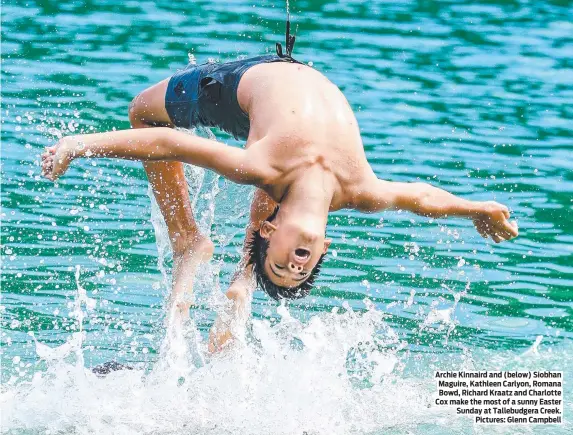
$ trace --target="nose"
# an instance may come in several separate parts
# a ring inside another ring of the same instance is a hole
[[[301,273],[303,269],[303,265],[301,264],[295,264],[294,262],[290,261],[288,264],[289,270],[294,273]]]

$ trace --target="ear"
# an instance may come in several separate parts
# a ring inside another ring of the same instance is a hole
[[[260,229],[260,233],[261,237],[268,240],[272,234],[277,228],[276,226],[269,222],[268,221],[264,221],[261,225]]]
[[[332,242],[332,239],[325,239],[324,242],[324,248],[322,253],[325,254],[330,246]]]

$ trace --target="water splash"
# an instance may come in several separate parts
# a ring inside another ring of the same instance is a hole
[[[46,362],[47,369],[36,374],[33,379],[3,392],[0,403],[4,430],[15,433],[156,434],[278,434],[466,433],[472,430],[472,423],[432,404],[434,385],[432,373],[435,368],[498,368],[507,369],[560,366],[563,370],[562,352],[540,352],[532,357],[484,351],[481,355],[446,356],[442,358],[434,354],[411,354],[395,332],[383,320],[384,314],[372,309],[360,314],[352,311],[319,314],[306,323],[297,321],[285,307],[280,307],[280,321],[254,320],[243,341],[219,355],[209,356],[204,353],[205,343],[194,334],[194,326],[190,324],[179,335],[166,339],[172,353],[163,356],[150,372],[140,369],[114,372],[105,377],[97,377],[89,369],[68,361],[65,351]],[[204,365],[197,365],[186,353],[196,345],[204,357]],[[504,428],[506,433],[522,433],[520,428]],[[563,434],[570,428],[563,425]]]
[[[32,380],[4,390],[1,403],[4,427],[8,430],[53,433],[139,434],[143,433],[262,434],[321,433],[336,434],[370,432],[376,428],[400,426],[414,419],[430,423],[442,412],[429,408],[431,389],[420,386],[420,381],[401,378],[405,345],[383,319],[384,315],[366,300],[368,310],[364,313],[355,312],[345,303],[345,313],[333,312],[319,314],[306,323],[296,319],[284,304],[277,308],[279,320],[253,319],[246,329],[240,321],[234,325],[237,340],[219,355],[209,355],[206,350],[207,345],[193,321],[177,321],[172,310],[166,315],[164,339],[160,347],[159,358],[153,366],[113,372],[104,377],[97,376],[84,364],[83,353],[85,311],[95,306],[80,283],[80,271],[76,268],[77,289],[72,311],[78,332],[62,345],[53,349],[38,342],[36,349],[41,361]],[[208,180],[205,173],[192,169],[188,173],[193,203],[208,202],[200,216],[203,231],[208,231],[213,222],[218,185]],[[204,267],[197,278],[195,288],[200,290],[199,300],[213,310],[223,312],[226,306],[216,280],[217,268]],[[169,288],[169,244],[165,227],[154,204],[152,215],[160,257],[159,262],[166,288]]]
[[[284,304],[277,308],[278,321],[256,318],[234,334],[240,338],[222,353],[210,356],[206,351],[206,342],[193,321],[175,321],[172,311],[166,317],[164,339],[160,346],[158,360],[151,366],[113,372],[104,377],[96,376],[86,365],[83,357],[85,337],[83,325],[87,313],[96,306],[80,283],[80,270],[77,266],[75,275],[77,288],[71,311],[76,324],[75,330],[64,344],[53,348],[36,341],[36,352],[40,359],[31,378],[12,382],[2,387],[0,406],[2,430],[10,433],[147,434],[388,434],[422,433],[426,434],[467,433],[474,429],[470,419],[455,417],[450,411],[433,407],[434,382],[433,371],[437,369],[512,369],[557,368],[571,374],[570,350],[542,349],[538,339],[529,353],[524,354],[476,349],[447,354],[414,352],[384,320],[386,315],[365,299],[365,312],[353,311],[348,303],[329,313],[319,313],[306,322],[298,320]],[[216,199],[219,193],[218,178],[199,169],[187,168],[193,204],[199,212],[201,229],[208,235],[214,223]],[[226,307],[217,280],[219,270],[216,264],[201,269],[197,279],[198,303],[220,313]],[[165,289],[169,289],[169,240],[158,209],[154,204],[152,213]],[[454,305],[443,310],[435,306],[422,324],[420,330],[435,324],[453,328],[452,312],[466,290],[454,294]],[[504,433],[522,433],[522,428],[504,428]],[[558,429],[565,434],[572,427],[567,423]],[[571,399],[565,405],[566,413],[571,411]]]
[[[223,354],[207,358],[205,366],[198,366],[188,359],[189,349],[196,345],[205,346],[183,333],[167,338],[170,349],[147,375],[143,370],[117,371],[104,378],[97,377],[88,369],[71,364],[63,358],[48,361],[48,370],[2,399],[3,424],[9,429],[34,428],[53,432],[84,433],[159,433],[163,434],[184,433],[273,433],[277,434],[304,433],[347,433],[402,424],[410,417],[432,421],[436,412],[428,407],[430,392],[413,382],[392,375],[399,359],[395,350],[384,350],[396,342],[396,335],[381,321],[381,313],[372,310],[362,315],[352,312],[319,315],[306,324],[299,322],[283,307],[280,311],[281,319],[275,326],[266,320],[255,320],[245,342]],[[362,358],[353,357],[362,351]]]

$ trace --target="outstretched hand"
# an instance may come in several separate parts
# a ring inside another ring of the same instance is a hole
[[[73,139],[72,137],[66,137],[59,140],[57,144],[51,147],[47,147],[41,157],[42,175],[49,180],[54,181],[66,172],[66,171],[74,157],[74,148],[78,147],[78,141]]]
[[[518,227],[516,221],[509,221],[510,215],[508,208],[503,205],[493,201],[483,202],[481,209],[473,220],[475,226],[480,235],[485,238],[489,237],[496,243],[515,238],[518,234]]]

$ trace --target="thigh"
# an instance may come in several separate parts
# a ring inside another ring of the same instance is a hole
[[[148,88],[136,96],[131,103],[129,107],[129,118],[134,128],[138,128],[146,126],[173,126],[165,106],[165,97],[170,78],[168,78]]]
[[[196,238],[198,231],[193,215],[183,163],[174,161],[148,161],[143,163],[147,176],[167,226],[173,249],[177,251],[185,248],[188,243]],[[133,128],[141,128],[159,126],[173,126],[165,107],[165,94],[169,78],[145,90],[135,97],[129,107],[129,118]]]
[[[189,243],[194,241],[199,232],[194,218],[188,190],[187,181],[184,174],[183,163],[171,161],[144,162],[144,167],[146,171],[148,179],[166,224],[173,248],[176,252],[186,248]]]

